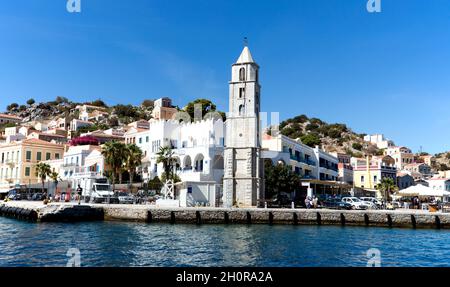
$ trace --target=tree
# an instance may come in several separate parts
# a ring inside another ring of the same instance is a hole
[[[7,106],[7,111],[11,111],[16,109],[20,106],[16,103],[11,103],[11,104]]]
[[[352,144],[352,147],[353,149],[361,151],[363,147],[362,144],[356,142]]]
[[[181,178],[175,173],[172,172],[169,179],[173,181],[174,183],[181,182]],[[168,180],[166,173],[167,172],[163,172],[161,176],[162,183],[163,182],[164,182]]]
[[[223,121],[225,121],[226,116],[224,112],[217,111],[216,106],[212,101],[205,99],[197,99],[193,101],[188,103],[184,110],[188,113],[192,120],[193,119],[195,118],[195,106],[197,105],[201,105],[201,112],[202,120],[208,112],[218,112],[221,116]]]
[[[152,100],[147,99],[145,100],[141,103],[141,105],[142,107],[147,108],[152,108],[154,105],[154,101]]]
[[[125,158],[126,160],[125,153],[126,147],[124,143],[116,141],[111,141],[106,143],[102,148],[102,152],[101,152],[104,157],[105,163],[107,165],[107,169],[111,171],[111,175],[113,184],[113,190],[115,190],[115,184],[116,176],[120,177],[119,178],[119,183],[122,183],[122,174]]]
[[[139,167],[142,163],[142,159],[143,155],[142,151],[137,145],[133,144],[130,144],[126,146],[125,155],[126,156],[125,163],[125,167],[129,173],[130,177],[130,190],[131,192],[133,178],[137,167]]]
[[[47,198],[47,194],[45,191],[45,182],[48,176],[50,176],[52,172],[50,165],[49,165],[45,163],[41,162],[36,165],[35,176],[39,178],[41,180],[42,186],[42,193],[45,194],[45,198]]]
[[[275,195],[277,198],[277,202],[281,205],[281,196],[282,192],[289,193],[289,194],[297,190],[300,186],[300,176],[293,172],[291,167],[282,163],[274,165],[270,159],[264,162],[265,185],[266,193],[266,198],[273,198]]]
[[[302,115],[297,116],[293,118],[294,121],[298,123],[304,123],[308,121],[308,117],[306,115],[302,114]]]
[[[35,102],[36,101],[32,98],[31,97],[28,101],[27,99],[27,103],[26,101],[27,105],[29,105],[30,106],[34,104]]]
[[[163,184],[161,180],[160,180],[158,176],[155,176],[154,178],[148,181],[148,189],[150,190],[154,190],[159,192],[163,186]]]
[[[386,203],[389,199],[390,194],[398,190],[398,188],[394,180],[395,179],[393,179],[389,177],[384,177],[386,178],[382,178],[380,183],[376,185],[376,189],[380,191],[383,195],[385,198]]]
[[[171,147],[169,146],[163,146],[165,147],[160,147],[159,151],[156,153],[157,157],[157,163],[161,163],[163,164],[163,168],[166,180],[170,179],[174,179],[173,167],[175,162],[173,156],[174,156],[174,152],[173,152]]]
[[[89,104],[93,106],[108,108],[107,104],[102,100],[101,99],[97,99],[97,100],[90,102]]]
[[[138,113],[135,107],[131,105],[124,105],[120,104],[115,106],[114,105],[114,110],[118,117],[131,117],[133,118],[138,116]]]
[[[319,125],[319,126],[324,124],[326,123],[321,120],[317,118],[312,118],[309,120],[311,124]]]
[[[321,144],[321,141],[318,135],[314,133],[309,133],[311,134],[304,135],[300,138],[302,143],[311,147],[314,147]]]
[[[439,166],[439,171],[445,171],[449,170],[449,168],[446,164],[442,164],[442,162]]]
[[[56,104],[67,103],[69,102],[67,98],[65,97],[57,96],[55,100],[55,102]]]
[[[319,125],[315,123],[309,123],[311,124],[307,124],[305,128],[308,131],[316,131],[319,127]]]

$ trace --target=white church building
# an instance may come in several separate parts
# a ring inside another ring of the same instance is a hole
[[[164,171],[162,163],[157,163],[157,154],[162,146],[171,146],[176,162],[176,172],[182,181],[213,181],[219,183],[222,181],[224,165],[223,161],[224,139],[224,124],[222,120],[217,120],[209,119],[196,122],[186,123],[180,122],[173,120],[160,120],[151,122],[149,129],[133,135],[136,139],[136,145],[140,147],[144,155],[143,163],[141,174],[144,180],[152,179],[156,176],[161,177]]]

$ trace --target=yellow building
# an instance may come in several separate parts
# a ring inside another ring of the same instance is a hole
[[[59,144],[50,143],[39,139],[26,139],[26,140],[0,145],[0,191],[8,190],[17,185],[26,185],[39,183],[40,181],[35,175],[35,166],[42,161],[59,159],[63,157],[64,151],[64,146]]]
[[[352,158],[354,186],[355,187],[371,191],[375,191],[377,184],[379,184],[383,178],[387,177],[391,178],[396,182],[397,169],[395,166],[395,160],[391,156],[387,156],[377,157],[375,156],[370,159],[368,158],[365,159],[361,158]]]

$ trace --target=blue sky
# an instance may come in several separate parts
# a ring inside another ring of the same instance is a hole
[[[86,101],[101,98],[110,104],[125,103],[139,104],[145,98],[171,97],[180,107],[196,98],[210,98],[223,110],[227,110],[230,65],[237,59],[242,48],[242,39],[247,35],[253,56],[261,67],[260,78],[262,86],[262,111],[280,112],[280,118],[285,119],[300,114],[317,117],[329,122],[343,122],[359,133],[383,133],[400,145],[406,145],[416,151],[422,146],[424,151],[435,152],[450,150],[450,0],[382,0],[382,12],[373,14],[366,12],[366,0],[191,0],[187,1],[155,0],[81,0],[82,12],[76,15],[66,12],[66,0],[16,0],[3,2],[0,7],[0,110],[12,102],[24,103],[29,97],[39,101],[53,100],[57,96],[63,96],[75,101]]]

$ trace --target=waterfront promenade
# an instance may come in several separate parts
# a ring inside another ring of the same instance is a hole
[[[0,215],[26,220],[42,222],[54,221],[59,222],[89,221],[94,220],[112,220],[135,221],[153,223],[162,223],[219,224],[279,224],[302,225],[334,225],[396,227],[411,228],[427,228],[450,229],[450,213],[432,212],[420,210],[401,209],[395,210],[349,210],[311,209],[233,208],[229,209],[225,208],[194,207],[190,208],[163,208],[152,205],[100,204],[50,203],[45,206],[42,202],[28,201],[12,201],[0,203]]]

